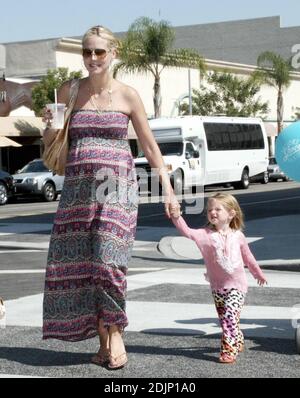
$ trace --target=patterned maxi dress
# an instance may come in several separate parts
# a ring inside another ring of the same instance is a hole
[[[64,186],[53,226],[47,263],[43,309],[43,339],[54,338],[69,341],[77,341],[97,336],[98,320],[103,319],[105,326],[116,324],[123,328],[128,324],[125,307],[127,265],[131,255],[136,229],[138,198],[138,188],[134,164],[127,138],[129,116],[120,112],[107,112],[101,113],[91,110],[73,110],[69,128],[70,148],[66,169]]]

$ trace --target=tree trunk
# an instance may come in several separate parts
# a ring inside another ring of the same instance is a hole
[[[281,88],[279,88],[277,102],[277,120],[278,136],[283,128],[283,97]]]
[[[161,104],[162,100],[161,97],[161,93],[160,78],[158,74],[155,77],[155,81],[153,89],[154,89],[154,95],[153,99],[154,103],[154,110],[155,118],[157,118],[161,116]]]

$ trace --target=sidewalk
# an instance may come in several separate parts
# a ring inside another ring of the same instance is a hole
[[[300,272],[300,215],[283,216],[254,220],[246,222],[246,228],[244,232],[250,247],[259,264],[262,268],[269,269]],[[163,237],[158,244],[159,251],[168,258],[179,260],[197,260],[203,265],[202,256],[194,241],[181,236],[174,228],[174,235]]]
[[[208,283],[205,279],[205,269],[199,265],[199,252],[193,246],[193,242],[179,236],[171,223],[166,227],[139,227],[127,278],[128,284],[127,309],[129,324],[124,335],[129,362],[125,368],[115,372],[92,364],[91,357],[99,347],[97,337],[74,344],[56,340],[41,340],[43,294],[44,270],[41,260],[45,263],[51,225],[21,224],[23,233],[19,234],[19,224],[4,224],[0,227],[2,258],[1,276],[2,286],[6,284],[19,293],[6,301],[6,328],[0,331],[0,377],[24,377],[95,378],[107,380],[129,378],[193,378],[270,377],[299,377],[299,356],[295,347],[295,331],[290,320],[295,319],[295,305],[300,302],[300,273],[267,271],[268,286],[264,288],[258,287],[256,282],[246,269],[249,286],[247,305],[243,311],[241,326],[246,338],[246,350],[238,359],[238,366],[226,367],[218,363],[220,330]],[[300,262],[298,217],[279,217],[248,222],[246,234],[250,242],[250,246],[259,260],[277,264]],[[160,250],[170,251],[171,260],[163,257],[157,250],[158,246]],[[30,283],[31,290],[22,291],[21,285]],[[22,252],[38,250],[26,257]]]

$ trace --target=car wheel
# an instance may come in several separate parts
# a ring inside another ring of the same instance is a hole
[[[46,183],[43,189],[43,197],[45,201],[50,202],[55,201],[57,197],[57,193],[53,184],[51,183]]]
[[[0,205],[5,205],[7,203],[8,199],[8,194],[7,189],[4,183],[0,182]]]
[[[261,181],[262,184],[268,184],[269,180],[269,176],[268,172],[265,172],[263,176],[263,179]]]

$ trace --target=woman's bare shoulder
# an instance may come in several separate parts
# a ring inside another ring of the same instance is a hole
[[[116,87],[122,95],[128,99],[133,99],[139,97],[137,90],[133,88],[133,87],[126,84],[117,80],[115,80]]]
[[[72,80],[65,81],[60,87],[58,92],[60,99],[60,101],[65,102],[67,102],[69,99],[71,87],[72,83],[74,79],[70,79]],[[81,82],[85,79],[79,79],[79,84],[81,84]]]

